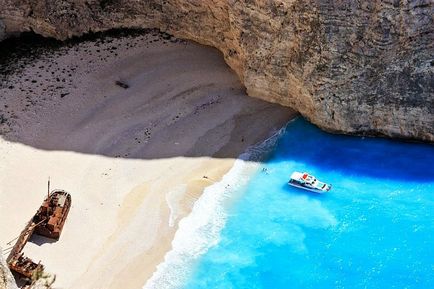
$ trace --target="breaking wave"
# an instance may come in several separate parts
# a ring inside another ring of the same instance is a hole
[[[227,207],[242,194],[251,176],[256,172],[260,165],[259,161],[263,159],[267,154],[271,152],[280,136],[284,133],[285,129],[283,127],[268,139],[260,144],[250,148],[235,161],[234,165],[221,181],[213,184],[205,189],[202,195],[195,203],[191,213],[179,222],[179,227],[172,242],[172,250],[166,254],[164,262],[158,265],[156,270],[152,276],[143,287],[145,289],[170,289],[181,288],[191,273],[193,266],[200,256],[213,246],[219,243],[220,233],[226,222],[227,218]]]

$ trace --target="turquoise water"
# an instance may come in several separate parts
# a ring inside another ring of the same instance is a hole
[[[201,256],[184,288],[304,288],[434,288],[434,146],[377,139],[331,135],[323,132],[299,118],[288,125],[274,152],[250,180],[244,193],[230,208],[226,224],[221,232],[219,242]],[[293,188],[286,184],[289,174],[294,170],[310,172],[323,181],[334,184],[332,190],[324,195],[318,195]]]

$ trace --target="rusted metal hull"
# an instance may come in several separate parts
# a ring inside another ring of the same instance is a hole
[[[35,233],[49,238],[55,239],[59,239],[61,233],[67,217],[71,204],[71,196],[67,192],[63,191],[56,190],[51,193],[44,201],[42,205],[37,212],[33,218],[33,222],[36,223],[41,222],[35,229]]]
[[[24,256],[22,252],[21,252],[28,241],[31,237],[37,225],[31,221],[30,221],[21,233],[16,242],[12,250],[7,258],[7,263],[10,270],[30,279],[38,272],[40,271],[42,272],[44,268],[42,264],[33,262],[30,258]]]
[[[11,271],[13,271],[27,278],[32,279],[38,273],[43,271],[44,267],[42,264],[33,262],[31,259],[23,255],[22,251],[28,241],[34,233],[40,235],[55,239],[59,239],[61,233],[71,206],[71,197],[69,193],[61,190],[56,190],[49,194],[32,219],[28,223],[17,239],[16,243],[13,247],[11,252],[7,258],[7,263]]]
[[[10,270],[30,279],[35,274],[39,271],[43,271],[43,265],[35,263],[31,259],[24,256],[21,252],[35,230],[36,224],[30,221],[21,233],[16,242],[12,250],[7,258],[7,263]]]
[[[26,226],[20,234],[14,246],[6,260],[9,264],[9,262],[12,258],[16,257],[20,254],[27,242],[29,240],[33,233],[35,229],[35,224],[31,221],[29,221]]]
[[[23,256],[23,253],[22,253],[9,260],[8,265],[11,271],[13,271],[25,277],[30,279],[34,278],[35,275],[43,271],[44,270],[44,266],[42,264],[33,262],[30,258]]]

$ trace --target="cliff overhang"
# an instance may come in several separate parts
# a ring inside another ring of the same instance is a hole
[[[245,86],[249,95],[294,108],[310,121],[328,131],[355,134],[381,135],[429,141],[434,141],[434,3],[430,1],[355,1],[294,0],[290,1],[276,0],[222,1],[200,0],[151,0],[145,1],[123,0],[24,0],[20,1],[0,0],[0,39],[26,30],[62,40],[92,31],[102,31],[114,28],[157,28],[179,37],[215,47],[222,52],[227,63],[238,75]]]

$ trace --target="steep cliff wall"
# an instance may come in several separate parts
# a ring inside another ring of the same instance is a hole
[[[218,48],[223,54],[227,63],[236,71],[250,95],[295,108],[312,122],[327,130],[338,132],[380,134],[434,141],[434,2],[430,0],[392,0],[388,1],[356,0],[333,1],[329,0],[228,0],[224,1],[200,0],[26,0],[0,0],[0,38],[2,20],[7,34],[31,30],[43,35],[63,39],[88,32],[123,27],[146,28],[158,28],[179,37],[189,39]]]

